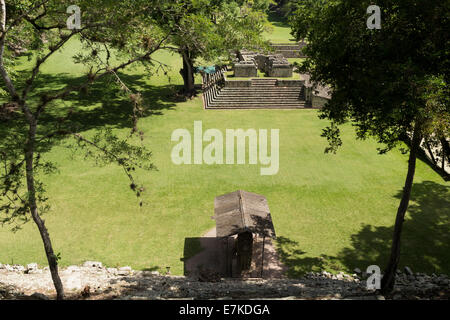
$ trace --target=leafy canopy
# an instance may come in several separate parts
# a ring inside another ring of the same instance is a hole
[[[334,124],[323,133],[331,141],[331,151],[335,151],[340,144],[338,125],[350,120],[356,128],[358,138],[364,138],[371,134],[387,147],[381,151],[390,150],[409,133],[413,131],[414,123],[421,122],[424,128],[437,119],[448,119],[449,109],[448,98],[449,62],[449,41],[448,34],[450,2],[437,0],[407,0],[403,1],[381,0],[376,3],[381,9],[381,30],[369,30],[365,24],[369,16],[366,11],[373,1],[349,0],[305,0],[299,2],[297,10],[290,20],[293,30],[293,35],[298,39],[305,39],[308,43],[305,52],[308,57],[302,68],[302,72],[311,72],[312,80],[329,86],[332,91],[332,98],[321,112],[321,117],[331,119]],[[449,127],[448,121],[444,126]],[[435,103],[430,102],[432,97]]]

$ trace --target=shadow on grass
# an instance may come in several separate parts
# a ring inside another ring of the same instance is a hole
[[[51,103],[41,117],[38,124],[38,136],[46,136],[58,128],[76,132],[82,132],[107,126],[120,129],[133,127],[132,117],[133,113],[133,106],[131,101],[121,93],[114,79],[106,77],[92,84],[87,91],[74,92],[65,98]],[[164,110],[173,109],[177,103],[183,101],[183,97],[178,94],[180,87],[173,85],[158,86],[148,85],[142,75],[134,75],[120,74],[121,79],[135,92],[140,92],[143,98],[144,111],[141,118],[165,114]],[[42,94],[51,95],[67,86],[75,86],[85,83],[85,76],[75,78],[66,74],[42,74],[36,79],[35,88],[29,99],[29,105],[31,109],[38,104]],[[13,148],[22,148],[26,139],[27,125],[22,114],[18,112],[9,120],[3,120],[0,124],[0,146],[7,146]],[[44,141],[37,146],[38,152],[44,152],[49,150],[57,139],[51,141]]]
[[[277,27],[290,28],[289,22],[288,22],[287,18],[284,17],[276,12],[273,12],[273,11],[269,13],[268,18],[269,22],[273,25]]]
[[[326,269],[330,269],[328,266],[330,262],[334,260],[334,258],[328,256],[310,257],[305,256],[307,252],[303,251],[299,243],[288,238],[281,236],[277,238],[276,245],[277,250],[282,263],[287,267],[287,276],[290,278],[299,278],[310,272],[319,272]]]
[[[414,184],[410,205],[404,225],[402,236],[400,266],[409,266],[416,272],[439,273],[450,274],[450,187],[429,181]],[[379,265],[382,269],[386,266],[390,253],[391,241],[393,233],[393,227],[373,226],[365,224],[359,232],[351,236],[352,247],[345,248],[335,256],[306,257],[306,253],[299,243],[284,237],[278,237],[277,246],[282,262],[289,268],[288,277],[299,277],[308,272],[315,272],[326,269],[334,271],[343,271],[351,272],[355,267],[364,271],[369,265]],[[396,199],[401,199],[401,192],[395,195]],[[392,221],[394,222],[396,213],[392,212]]]
[[[153,272],[157,271],[161,269],[159,266],[153,266],[155,267],[146,268],[142,269],[142,271],[149,272]]]
[[[287,18],[284,17],[275,12],[270,12],[268,16],[268,20],[271,24],[272,26],[280,28],[291,28],[287,19]],[[288,40],[291,41],[296,42],[296,39],[293,37]]]

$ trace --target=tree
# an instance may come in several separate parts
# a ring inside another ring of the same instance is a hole
[[[164,1],[157,10],[152,10],[152,17],[154,21],[154,25],[159,27],[162,32],[168,36],[166,48],[179,53],[183,60],[183,67],[180,72],[183,78],[185,94],[191,96],[195,93],[194,65],[197,59],[201,58],[205,61],[211,61],[223,57],[229,57],[231,52],[245,48],[251,49],[265,47],[265,42],[262,38],[262,34],[267,26],[267,12],[271,0],[236,1],[226,0],[201,0],[195,1],[185,0]]]
[[[423,93],[427,101],[427,106],[426,111],[431,117],[427,127],[424,128],[424,140],[422,144],[423,148],[427,150],[432,162],[436,168],[440,168],[444,177],[446,174],[445,169],[445,165],[450,163],[450,144],[448,139],[450,136],[450,114],[444,111],[449,102],[450,96],[449,88],[444,80],[438,77],[433,77],[424,83],[423,88]]]
[[[167,38],[156,32],[152,32],[143,12],[157,6],[158,2],[142,1],[77,1],[83,12],[81,29],[67,30],[67,9],[73,1],[57,0],[42,0],[38,1],[18,0],[8,1],[0,0],[0,71],[2,86],[2,94],[7,102],[2,106],[14,113],[14,117],[3,120],[9,131],[3,135],[0,141],[0,223],[16,225],[12,230],[17,230],[24,223],[32,219],[38,228],[44,247],[58,299],[64,299],[64,291],[58,272],[59,255],[55,254],[49,233],[42,216],[48,209],[44,185],[39,177],[40,173],[48,173],[55,169],[53,164],[43,161],[41,155],[49,143],[58,139],[72,137],[76,142],[76,146],[84,150],[98,162],[116,164],[123,168],[130,181],[130,187],[139,198],[144,188],[135,184],[134,175],[136,168],[150,170],[154,167],[149,161],[152,153],[128,140],[138,133],[137,120],[143,111],[142,99],[139,94],[131,91],[121,79],[118,72],[135,63],[141,63],[150,68],[154,63],[150,57]],[[132,124],[132,134],[129,139],[118,139],[111,130],[101,130],[90,139],[84,136],[69,122],[74,110],[70,109],[51,126],[45,126],[43,118],[59,107],[62,100],[69,95],[88,89],[94,82],[108,77],[112,79],[133,105]],[[41,90],[36,83],[41,74],[41,67],[68,42],[77,39],[82,42],[83,48],[74,57],[75,61],[86,66],[89,71],[80,84],[68,84],[63,88]],[[25,51],[34,62],[34,68],[29,72],[21,72],[21,76],[13,73],[16,60]],[[111,65],[113,52],[122,62]]]
[[[384,153],[399,145],[403,140],[409,143],[409,157],[407,174],[401,200],[396,217],[390,258],[385,269],[382,281],[382,292],[387,293],[392,289],[395,281],[395,274],[400,258],[400,242],[404,218],[408,208],[415,171],[417,156],[422,138],[427,135],[437,119],[448,119],[449,111],[448,97],[449,65],[448,49],[449,45],[448,32],[450,3],[446,1],[428,0],[416,0],[400,1],[381,0],[376,3],[381,9],[382,24],[380,29],[369,30],[365,21],[370,17],[366,13],[372,1],[348,0],[327,0],[318,2],[311,0],[302,2],[290,21],[293,28],[293,35],[299,39],[306,38],[308,43],[305,53],[308,57],[301,70],[311,73],[312,80],[329,86],[332,91],[332,98],[320,113],[320,117],[332,120],[332,125],[324,130],[323,134],[331,142],[328,151],[335,152],[341,143],[338,126],[350,120],[356,129],[357,137],[362,139],[372,136],[385,146],[379,153]],[[440,125],[448,130],[449,122]]]

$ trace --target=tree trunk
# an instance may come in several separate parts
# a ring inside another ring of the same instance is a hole
[[[6,70],[4,64],[5,41],[6,37],[6,5],[4,0],[0,0],[0,74],[5,83],[7,89],[12,97],[13,101],[17,101],[18,99],[13,83]]]
[[[408,208],[415,172],[417,155],[422,137],[419,124],[417,123],[414,129],[408,164],[408,170],[402,197],[396,218],[393,237],[390,259],[384,273],[381,283],[381,292],[384,294],[391,292],[395,283],[395,277],[400,258],[400,252],[401,236],[405,215]]]
[[[64,299],[64,292],[62,283],[58,273],[58,268],[57,257],[55,256],[49,234],[44,222],[39,215],[37,207],[34,173],[34,152],[36,135],[37,125],[37,121],[34,119],[30,119],[28,137],[25,148],[26,172],[27,185],[29,206],[33,221],[35,222],[39,230],[44,246],[52,278],[57,294],[57,299],[60,300]]]
[[[439,165],[434,156],[434,154],[431,148],[428,140],[426,140],[425,143],[428,151],[430,155],[432,161],[435,166],[438,167],[438,165]]]
[[[193,62],[191,58],[190,53],[187,49],[183,49],[181,53],[183,60],[183,68],[181,71],[184,83],[184,90],[185,94],[189,96],[193,96],[195,92],[195,88],[194,67]]]
[[[443,155],[447,162],[448,164],[450,161],[450,145],[446,138],[440,138],[440,143],[441,141],[443,151]]]

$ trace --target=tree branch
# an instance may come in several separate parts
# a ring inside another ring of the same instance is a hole
[[[64,89],[58,93],[52,96],[46,96],[38,107],[36,114],[36,118],[41,114],[45,107],[49,102],[63,98],[67,96],[74,91],[78,91],[86,88],[95,81],[99,80],[109,74],[116,74],[119,70],[123,69],[132,64],[138,61],[142,61],[147,59],[155,52],[160,49],[161,46],[167,38],[164,38],[150,51],[143,55],[129,60],[111,69],[107,67],[98,70],[93,76],[89,78],[87,82],[81,85],[75,86],[69,86]],[[105,70],[104,72],[100,73],[101,70]]]
[[[6,31],[7,32],[19,21],[23,18],[27,16],[31,11],[36,9],[40,7],[41,6],[45,6],[46,3],[50,1],[48,0],[43,0],[43,1],[35,5],[30,7],[27,11],[24,12],[20,15],[13,21],[11,23],[8,27]]]
[[[97,25],[89,25],[91,26],[86,26],[80,30],[76,30],[72,31],[69,35],[60,40],[55,46],[51,46],[49,49],[51,51],[42,58],[38,58],[35,67],[33,68],[32,75],[26,82],[26,86],[23,91],[22,94],[22,99],[25,101],[30,90],[31,90],[33,83],[39,72],[40,66],[45,62],[57,51],[75,35],[80,33],[85,30],[94,26],[99,26]]]
[[[6,27],[6,7],[5,0],[0,0],[0,73],[4,81],[8,91],[12,97],[14,101],[20,100],[14,85],[4,65],[4,61],[5,41],[7,32]]]

